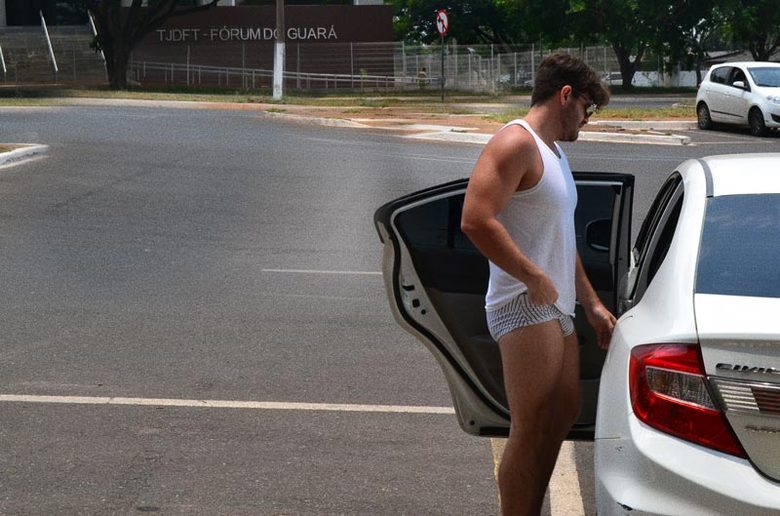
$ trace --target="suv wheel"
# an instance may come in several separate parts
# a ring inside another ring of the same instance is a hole
[[[708,107],[703,101],[697,107],[697,117],[698,127],[703,130],[713,129],[713,124]]]
[[[760,109],[755,107],[750,110],[748,117],[748,120],[751,134],[754,136],[765,136],[767,133],[767,128],[764,121],[764,116]]]

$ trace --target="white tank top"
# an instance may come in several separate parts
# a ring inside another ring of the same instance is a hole
[[[576,241],[574,223],[574,213],[577,201],[577,191],[567,159],[559,145],[555,144],[558,155],[544,143],[524,120],[518,119],[503,126],[522,125],[534,138],[543,162],[543,173],[538,183],[530,189],[514,193],[503,210],[497,215],[497,219],[503,224],[519,249],[548,275],[560,294],[555,306],[565,314],[574,315],[576,295],[575,281],[576,265]],[[490,277],[486,299],[486,311],[495,310],[527,290],[527,285],[489,261]]]

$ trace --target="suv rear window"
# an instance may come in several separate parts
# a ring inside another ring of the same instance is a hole
[[[780,194],[758,194],[714,197],[708,200],[699,256],[696,285],[696,293],[764,297],[780,297],[780,209]]]

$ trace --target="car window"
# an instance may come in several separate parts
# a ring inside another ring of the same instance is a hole
[[[680,214],[683,200],[683,186],[681,180],[673,182],[667,182],[672,188],[664,198],[662,202],[662,208],[658,214],[654,216],[655,220],[647,233],[645,246],[641,254],[638,264],[637,278],[632,296],[634,305],[639,302],[663,261],[671,244]],[[678,179],[674,175],[672,179]]]
[[[668,178],[657,194],[647,213],[638,234],[634,249],[634,257],[637,264],[644,260],[649,242],[649,237],[658,223],[660,218],[670,199],[672,193],[675,189],[682,179],[679,173],[675,173]]]
[[[653,248],[652,253],[648,258],[647,284],[651,282],[667,254],[669,248],[680,216],[684,196],[680,193],[679,197],[675,196],[674,204],[668,217],[661,228],[657,242]]]
[[[743,81],[747,86],[748,82],[745,73],[739,68],[734,67],[729,84],[734,84],[732,83],[739,81]]]
[[[399,221],[405,240],[410,246],[417,247],[449,249],[455,249],[477,253],[478,251],[467,237],[460,231],[460,218],[464,196],[460,194],[445,197],[414,207],[399,214]]]
[[[780,87],[780,68],[776,67],[752,67],[747,69],[752,77],[755,84],[761,87]]]
[[[738,195],[715,197],[708,200],[706,209],[697,268],[696,293],[764,297],[780,297],[780,199],[780,194],[761,194],[757,195]]]
[[[710,78],[711,82],[722,84],[726,84],[732,69],[733,68],[729,66],[725,66],[714,69],[711,73]]]

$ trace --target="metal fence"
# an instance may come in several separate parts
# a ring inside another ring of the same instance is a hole
[[[25,84],[64,84],[83,85],[106,84],[106,75],[104,63],[99,55],[90,47],[94,37],[87,26],[81,27],[12,27],[0,28],[0,84],[12,85]]]
[[[181,64],[144,61],[133,61],[129,69],[130,83],[175,86],[189,86],[252,90],[271,87],[273,76],[273,70],[242,67],[226,67],[192,64]],[[407,87],[419,88],[419,80],[414,77],[396,77],[392,75],[376,75],[364,74],[358,75],[331,73],[294,72],[286,71],[284,75],[286,87],[303,91],[309,90],[328,91],[388,91]],[[438,84],[436,79],[427,81],[431,84]]]
[[[445,45],[443,61],[441,45],[411,46],[400,43],[296,43],[286,44],[285,85],[286,90],[321,91],[403,91],[438,88],[443,84],[449,90],[496,93],[506,89],[531,87],[536,68],[543,57],[553,52],[564,52],[580,56],[613,84],[620,84],[619,67],[613,51],[607,46],[553,49],[542,49],[533,44],[517,46],[510,51],[491,45]],[[133,52],[128,73],[129,80],[143,85],[167,85],[255,90],[272,88],[273,43],[204,44],[141,49]],[[7,84],[55,83],[82,84],[106,84],[105,69],[100,57],[90,46],[92,36],[89,27],[58,28],[51,33],[52,50],[48,51],[40,27],[0,29],[0,62],[3,81]],[[661,59],[653,57],[643,63],[642,71],[637,73],[634,84],[638,86],[694,86],[696,82],[694,72],[680,72],[670,75],[659,72]],[[52,55],[56,57],[57,67],[53,66]]]
[[[427,77],[444,78],[446,88],[469,91],[490,92],[520,87],[528,87],[532,85],[536,68],[544,57],[557,51],[580,56],[593,68],[606,74],[620,70],[614,54],[608,47],[593,47],[548,49],[538,48],[533,44],[518,47],[513,51],[501,51],[498,47],[491,45],[470,46],[466,45],[445,45],[443,66],[440,46],[423,47],[415,46],[411,47],[401,44],[397,52],[397,69],[402,76],[411,76],[423,70]]]
[[[552,52],[563,52],[579,56],[612,84],[622,84],[617,60],[611,48],[606,46],[549,49],[530,44],[507,53],[494,46],[445,45],[443,60],[441,46],[411,46],[400,43],[288,43],[286,47],[285,84],[286,89],[319,91],[414,90],[440,87],[443,80],[446,89],[451,90],[494,93],[515,88],[531,88],[538,63]],[[153,52],[148,50],[133,53],[130,69],[130,80],[143,84],[198,86],[255,89],[272,87],[273,45],[236,43],[232,47],[203,45],[181,46]],[[635,75],[634,86],[696,86],[695,72],[679,70],[673,74],[663,74],[661,60],[651,57]]]

